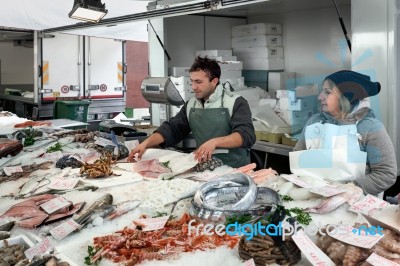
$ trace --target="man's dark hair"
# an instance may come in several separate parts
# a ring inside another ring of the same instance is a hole
[[[221,70],[216,60],[207,58],[208,57],[203,57],[197,56],[189,71],[189,73],[201,70],[207,73],[208,77],[209,77],[209,81],[211,81],[215,78],[220,78],[221,74]]]

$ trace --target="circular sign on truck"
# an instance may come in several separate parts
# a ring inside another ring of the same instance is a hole
[[[100,87],[100,91],[105,92],[107,89],[107,85],[105,84],[101,84]]]
[[[61,92],[66,93],[70,92],[69,91],[69,87],[65,85],[61,87]]]

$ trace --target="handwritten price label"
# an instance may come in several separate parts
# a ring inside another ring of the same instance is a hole
[[[13,167],[4,167],[3,169],[4,173],[8,176],[10,176],[14,173],[21,172],[23,172],[23,168],[22,170],[21,166],[17,166]]]
[[[58,241],[64,238],[71,233],[80,227],[81,226],[72,219],[69,219],[69,220],[61,224],[54,228],[49,231],[52,236]]]
[[[252,257],[251,259],[248,260],[243,263],[244,266],[256,266],[254,261]]]
[[[325,197],[329,197],[345,192],[345,190],[341,188],[335,187],[337,186],[328,185],[326,186],[324,186],[310,189],[309,191],[313,193],[321,195]]]
[[[165,225],[169,218],[169,216],[163,216],[165,217],[150,218],[144,219],[140,219],[136,220],[136,222],[143,225],[144,227],[143,231],[152,231],[162,229]]]
[[[50,240],[47,236],[45,239],[38,243],[34,246],[26,250],[24,253],[27,259],[31,260],[32,259],[37,255],[39,255],[43,254],[52,247]]]
[[[375,253],[372,253],[367,259],[366,261],[374,266],[400,266],[400,264],[394,262],[380,256]]]
[[[99,137],[95,137],[95,144],[97,145],[104,146],[111,145],[116,146],[112,141]]]
[[[290,175],[282,174],[281,176],[287,180],[301,187],[306,188],[311,188],[312,186],[298,177],[297,175],[291,174]]]
[[[55,151],[57,152],[45,153],[43,156],[43,158],[47,159],[54,162],[58,161],[63,155],[61,151]]]
[[[62,197],[57,197],[40,205],[40,207],[44,210],[49,214],[50,214],[62,208],[70,205],[71,203],[67,201]]]
[[[299,230],[296,234],[291,237],[302,252],[305,255],[312,265],[316,265],[321,266],[321,265],[328,266],[335,266],[335,263],[324,253],[320,250],[304,232],[303,230]]]
[[[59,179],[59,178],[54,180],[49,184],[48,188],[52,189],[61,190],[73,189],[79,181],[79,179],[75,178],[67,178]]]
[[[139,145],[139,141],[137,140],[134,140],[130,141],[125,141],[124,144],[128,149],[130,151],[135,148],[135,147]]]
[[[368,215],[368,213],[372,210],[376,209],[380,209],[384,207],[389,205],[389,203],[371,195],[366,195],[363,199],[350,206],[349,210],[351,211]]]
[[[360,227],[360,229],[355,228],[350,226],[341,226],[341,230],[340,234],[335,234],[329,235],[338,240],[346,243],[352,245],[360,247],[369,249],[373,247],[383,236],[383,229],[380,235],[379,232],[379,228],[371,227]]]

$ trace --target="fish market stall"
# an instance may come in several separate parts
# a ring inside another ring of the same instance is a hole
[[[30,128],[15,135],[0,144],[4,146],[4,152],[0,161],[0,236],[5,239],[25,241],[23,245],[31,259],[38,254],[35,250],[53,251],[57,258],[72,265],[98,262],[102,265],[128,264],[155,265],[241,265],[251,258],[256,265],[275,264],[311,265],[309,252],[297,244],[308,240],[322,250],[320,256],[337,264],[348,264],[345,255],[358,254],[357,261],[364,261],[372,253],[398,262],[399,206],[378,201],[370,196],[364,196],[357,187],[351,184],[342,185],[311,182],[292,175],[279,175],[272,169],[254,170],[256,166],[252,164],[236,169],[227,166],[216,160],[201,164],[196,163],[192,154],[172,150],[148,149],[140,162],[128,163],[126,158],[136,141],[119,142],[113,135],[83,130],[64,130],[44,126]],[[321,225],[347,225],[355,227],[368,222],[385,228],[385,236],[371,249],[358,247],[312,233],[307,238],[299,233],[294,236],[288,234],[284,241],[279,237],[252,234],[249,240],[249,231],[236,228],[237,232],[245,235],[217,234],[219,227],[231,224],[277,225],[285,219],[289,225],[301,225],[306,229],[306,224]],[[370,212],[365,212],[366,202],[376,202]],[[50,259],[50,255],[39,259]],[[25,134],[23,140],[18,134]],[[337,250],[344,252],[341,257]]]

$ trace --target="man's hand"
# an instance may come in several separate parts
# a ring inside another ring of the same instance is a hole
[[[141,160],[142,156],[146,150],[147,148],[145,144],[143,143],[141,143],[132,150],[131,151],[127,159],[128,162],[135,162]],[[137,155],[137,160],[135,157],[136,153]]]
[[[215,152],[216,146],[216,141],[215,139],[211,139],[204,143],[194,152],[195,158],[198,162],[204,162],[210,160],[211,160],[214,150]]]

